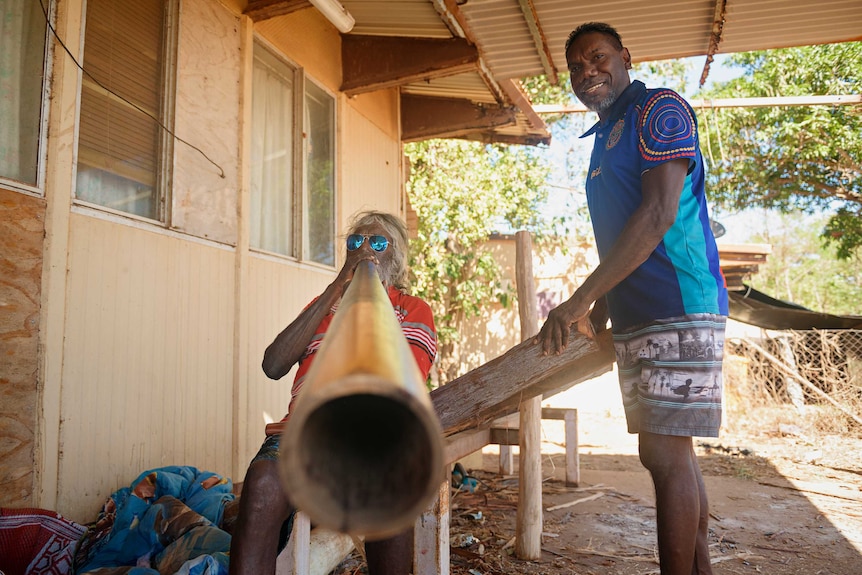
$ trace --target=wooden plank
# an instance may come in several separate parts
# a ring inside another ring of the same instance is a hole
[[[489,436],[488,444],[496,444],[502,446],[509,446],[520,445],[520,437],[519,428],[491,428]]]
[[[461,38],[442,39],[438,38],[421,38],[349,34],[342,36],[342,80],[341,91],[349,96],[402,85],[417,81],[476,71],[479,55],[476,47]]]
[[[444,459],[449,466],[456,461],[482,448],[490,443],[490,429],[486,428],[475,430],[469,430],[447,437],[444,449]]]
[[[495,420],[516,413],[520,402],[524,399],[542,395],[549,396],[563,391],[576,384],[610,371],[615,360],[610,329],[599,332],[594,341],[573,330],[567,348],[559,355],[541,356],[539,346],[528,340],[512,348],[503,355],[432,391],[430,398],[440,421],[443,435],[448,437],[467,430],[490,427]],[[281,422],[267,425],[267,434],[279,433]]]
[[[610,329],[600,332],[594,341],[573,329],[567,348],[559,355],[542,356],[538,345],[529,340],[522,342],[497,358],[432,391],[430,395],[445,437],[468,429],[489,426],[495,419],[517,412],[519,404],[526,399],[560,391],[609,371],[615,359]]]

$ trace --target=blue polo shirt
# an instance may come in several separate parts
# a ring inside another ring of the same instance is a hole
[[[625,90],[611,108],[606,120],[595,125],[581,137],[595,136],[586,186],[587,199],[600,259],[608,254],[629,219],[642,201],[641,178],[643,173],[667,161],[680,158],[688,159],[689,165],[675,222],[646,261],[607,295],[613,330],[618,331],[656,320],[697,313],[728,314],[727,293],[720,269],[717,247],[710,227],[704,185],[704,168],[698,142],[696,117],[693,110],[681,96],[669,89],[647,89],[642,82],[634,81]]]

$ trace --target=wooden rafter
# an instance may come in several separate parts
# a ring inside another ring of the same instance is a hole
[[[557,73],[545,35],[540,24],[533,0],[518,0],[519,5],[523,14],[543,67],[546,77],[551,85],[558,85],[558,80]]]
[[[431,97],[401,94],[401,105],[402,141],[406,142],[437,138],[451,138],[466,137],[472,133],[485,131],[502,126],[513,125],[516,120],[516,112],[514,108],[476,104],[465,99]]]
[[[312,4],[307,0],[248,0],[244,14],[250,17],[253,21],[257,22],[284,15],[303,9],[311,8]]]
[[[353,95],[414,82],[452,75],[468,71],[476,71],[478,51],[461,38],[445,39],[391,37],[347,34],[342,36],[342,67],[343,73],[341,91],[349,95]]]
[[[501,82],[500,86],[506,94],[511,102],[517,106],[527,118],[532,128],[547,133],[547,126],[540,116],[535,112],[530,101],[517,80],[508,79]]]
[[[694,109],[717,108],[744,108],[767,107],[807,106],[822,105],[857,105],[862,104],[862,95],[817,95],[809,96],[725,98],[715,99],[691,99],[687,101]],[[591,111],[581,104],[569,105],[552,105],[534,105],[536,113],[543,114],[581,113]]]
[[[710,35],[710,39],[704,67],[701,76],[699,84],[702,88],[705,84],[707,79],[711,64],[722,40],[726,15],[726,6],[727,0],[715,0],[713,23]]]
[[[464,38],[467,42],[476,47],[479,57],[477,69],[480,77],[499,104],[503,104],[507,101],[501,88],[488,68],[482,56],[480,46],[475,40],[475,36],[460,9],[456,0],[431,0],[441,19],[453,33]]]

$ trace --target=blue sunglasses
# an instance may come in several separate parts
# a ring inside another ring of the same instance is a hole
[[[347,237],[347,251],[354,251],[360,248],[365,241],[367,239],[372,250],[376,252],[383,252],[389,247],[389,241],[385,236],[377,235],[352,234]]]

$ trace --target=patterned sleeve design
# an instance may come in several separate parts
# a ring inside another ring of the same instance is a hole
[[[694,114],[690,107],[681,96],[671,90],[661,89],[650,94],[644,103],[639,124],[639,140],[638,145],[644,170],[667,161],[682,158],[693,159],[696,155],[698,143]]]
[[[437,353],[437,337],[431,309],[423,300],[410,296],[402,295],[399,302],[395,304],[395,310],[403,331],[424,378],[427,378]]]

